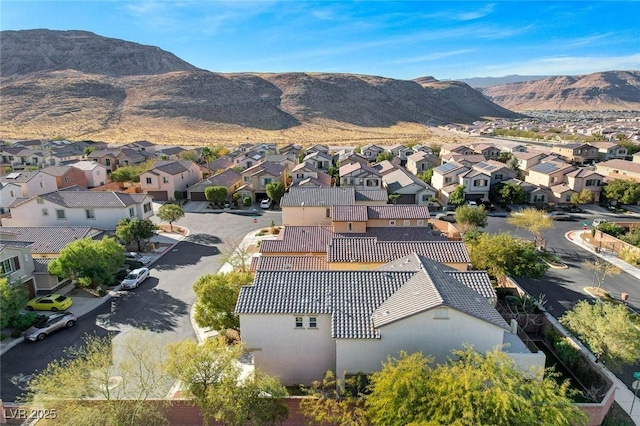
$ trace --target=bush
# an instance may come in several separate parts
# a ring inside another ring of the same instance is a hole
[[[4,334],[0,334],[0,341],[1,341],[5,340],[7,336]]]
[[[22,333],[21,331],[17,330],[13,330],[10,335],[12,339],[13,338],[17,338],[21,337]]]
[[[625,233],[625,229],[621,226],[614,223],[605,222],[597,226],[597,229],[605,233],[617,238]]]
[[[577,349],[565,338],[557,340],[554,344],[554,348],[557,354],[560,359],[568,368],[573,369],[576,364],[581,358],[581,357]]]
[[[624,261],[632,265],[640,266],[640,249],[636,248],[628,247],[624,247],[619,253],[619,258]]]
[[[16,329],[19,333],[26,330],[44,317],[43,315],[39,315],[31,312],[26,314],[22,314],[14,318],[9,321],[9,326]]]
[[[245,197],[243,200],[243,205],[246,207],[250,207],[252,203],[252,201],[250,197]]]

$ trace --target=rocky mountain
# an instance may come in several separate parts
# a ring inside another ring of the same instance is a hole
[[[314,73],[295,73],[273,74],[247,73],[222,74],[201,70],[158,48],[102,37],[84,31],[65,31],[32,30],[28,31],[5,31],[0,34],[1,61],[0,98],[3,114],[0,130],[0,138],[63,136],[70,139],[98,139],[115,142],[143,139],[176,144],[235,141],[257,138],[288,141],[375,140],[423,140],[426,134],[424,123],[469,122],[485,117],[512,117],[517,115],[492,103],[466,84],[457,82],[440,82],[432,78],[409,81],[362,75]]]
[[[545,110],[640,110],[640,71],[610,71],[585,75],[571,76],[557,76],[545,78],[540,80],[499,85],[482,89],[482,93],[492,101],[506,108],[516,111]]]
[[[504,84],[521,82],[532,81],[543,79],[549,76],[526,76],[514,74],[501,77],[477,77],[458,80],[467,84],[476,89],[495,86]]]

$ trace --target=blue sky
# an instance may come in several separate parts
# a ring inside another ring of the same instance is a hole
[[[217,72],[338,72],[367,74],[403,79],[430,75],[440,79],[452,79],[487,76],[584,74],[598,71],[640,69],[640,1],[567,2],[547,1],[444,2],[414,1],[403,2],[357,1],[181,1],[58,1],[0,0],[0,23],[2,30],[44,28],[62,30],[87,30],[103,36],[157,46],[198,67]]]

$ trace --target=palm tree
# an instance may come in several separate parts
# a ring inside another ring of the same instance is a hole
[[[210,147],[206,146],[205,146],[201,148],[200,153],[201,158],[204,159],[207,165],[208,175],[206,176],[211,176],[210,162],[213,157],[215,157],[215,155],[213,151]]]

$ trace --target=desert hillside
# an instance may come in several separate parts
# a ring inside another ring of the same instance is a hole
[[[611,71],[585,75],[573,76],[557,76],[545,78],[540,80],[506,84],[494,86],[482,89],[483,94],[496,103],[511,110],[518,111],[545,110],[640,110],[640,71]]]
[[[107,38],[83,31],[24,30],[0,33],[2,74],[0,89],[3,117],[0,127],[0,138],[47,138],[60,136],[71,139],[90,139],[119,142],[143,139],[172,144],[231,143],[260,139],[281,142],[324,142],[355,141],[402,142],[420,140],[430,137],[427,125],[470,122],[487,117],[515,117],[515,113],[494,104],[466,84],[425,79],[410,81],[363,75],[315,73],[291,73],[275,74],[245,73],[223,74],[200,70],[160,48]]]

